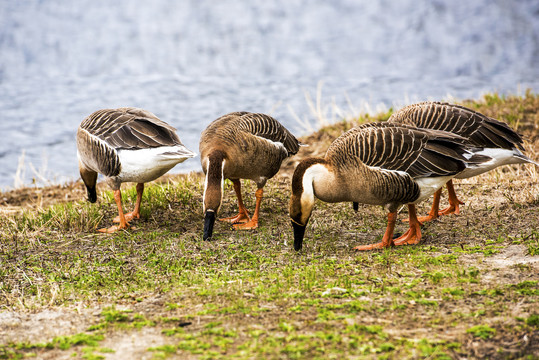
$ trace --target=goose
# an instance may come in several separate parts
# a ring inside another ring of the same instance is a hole
[[[481,149],[477,154],[489,156],[492,160],[472,168],[468,168],[455,176],[456,179],[466,179],[487,172],[502,165],[527,163],[538,164],[523,154],[523,138],[505,123],[489,117],[466,107],[442,102],[422,102],[407,106],[392,114],[388,121],[389,123],[409,125],[421,128],[447,131],[468,138],[468,144]],[[464,204],[456,195],[452,179],[445,184],[448,190],[449,206],[439,211],[441,188],[434,194],[433,204],[428,215],[419,218],[420,222],[430,221],[441,215],[454,214],[458,215],[460,211],[459,205]]]
[[[128,221],[140,217],[140,205],[144,188],[144,183],[157,179],[178,164],[197,155],[182,144],[177,134],[176,129],[163,121],[150,112],[139,108],[127,107],[123,108],[98,110],[84,119],[78,128],[76,137],[78,158],[80,174],[87,190],[88,201],[92,203],[97,201],[96,188],[98,173],[103,174],[106,178],[114,193],[114,198],[118,208],[119,216],[113,220],[120,225],[97,230],[106,233],[112,233],[118,230],[128,228]],[[122,182],[136,182],[137,197],[134,211],[123,214],[120,187]]]
[[[202,167],[205,174],[205,184],[203,198],[204,228],[203,235],[204,240],[211,238],[216,216],[221,203],[224,178],[232,181],[238,202],[238,215],[218,220],[232,223],[236,230],[253,229],[258,227],[259,210],[263,196],[263,188],[268,179],[272,178],[279,170],[284,159],[295,154],[299,151],[300,143],[287,129],[271,116],[259,113],[241,112],[233,112],[222,116],[215,120],[202,132],[199,146]],[[242,201],[240,179],[249,179],[254,181],[257,185],[255,210],[251,219]]]
[[[297,165],[292,178],[292,190],[289,207],[289,212],[294,234],[294,250],[301,249],[306,227],[313,209],[315,197],[326,202],[341,202],[345,201],[384,206],[388,212],[386,230],[380,243],[358,246],[353,249],[360,250],[372,250],[396,245],[417,244],[421,238],[420,223],[417,218],[415,204],[427,198],[460,172],[491,159],[486,156],[474,154],[465,144],[466,138],[446,132],[388,123],[369,123],[349,130],[336,139],[329,147],[324,158],[306,158]],[[409,207],[409,228],[406,233],[394,240],[393,233],[399,207],[405,204]]]

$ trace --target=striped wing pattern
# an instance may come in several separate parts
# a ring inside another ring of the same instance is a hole
[[[236,114],[240,114],[239,123],[238,127],[242,130],[269,140],[282,143],[287,151],[289,156],[296,154],[299,150],[299,142],[287,129],[271,116],[259,113],[250,113],[245,112]]]
[[[465,169],[467,160],[464,156],[467,152],[466,148],[459,143],[460,137],[453,137],[446,132],[444,137],[418,129],[390,124],[371,123],[350,130],[342,135],[332,143],[326,154],[326,158],[331,158],[333,163],[338,166],[347,167],[347,161],[360,161],[367,166],[386,170],[406,172],[414,178],[422,177],[441,176],[453,175]]]
[[[175,128],[160,120],[153,114],[145,110],[134,108],[122,108],[118,109],[106,109],[97,111],[90,115],[81,123],[80,128],[97,137],[115,149],[143,149],[167,146],[182,145]]]
[[[523,141],[521,136],[503,122],[493,119],[473,110],[463,106],[439,102],[423,102],[404,107],[393,114],[388,120],[388,122],[409,125],[427,129],[441,130],[451,132],[469,138],[470,143],[476,146],[481,147],[499,148],[510,149],[516,148],[524,150],[522,145]]]
[[[116,150],[103,141],[98,141],[96,137],[80,126],[77,132],[77,148],[81,161],[87,168],[109,177],[116,176],[121,172],[121,162]]]

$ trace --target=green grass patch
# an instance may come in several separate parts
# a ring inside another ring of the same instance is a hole
[[[490,327],[486,325],[476,325],[466,330],[466,332],[471,334],[475,337],[478,337],[482,339],[487,339],[493,337],[496,333],[496,329]]]

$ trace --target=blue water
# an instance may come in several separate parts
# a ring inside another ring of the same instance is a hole
[[[176,127],[185,146],[197,152],[200,132],[214,119],[227,112],[243,110],[270,113],[298,135],[308,132],[305,122],[316,128],[318,121],[306,98],[307,93],[316,103],[317,87],[322,88],[318,112],[331,121],[346,115],[428,99],[475,98],[486,92],[523,93],[527,87],[539,91],[539,1],[468,0],[330,1],[317,0],[253,1],[81,0],[77,1],[43,0],[9,1],[0,1],[0,188],[5,189],[24,184],[61,183],[77,179],[78,171],[74,138],[77,126],[83,118],[98,109],[125,106],[143,107]],[[173,173],[200,169],[198,157],[177,166]]]

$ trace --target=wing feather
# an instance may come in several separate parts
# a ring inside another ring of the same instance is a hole
[[[87,131],[112,147],[116,149],[143,149],[167,146],[183,145],[176,133],[176,129],[158,118],[152,113],[142,109],[134,108],[121,108],[117,109],[106,109],[97,111],[89,116],[81,123],[80,128]]]
[[[370,123],[349,130],[333,142],[326,154],[326,158],[330,158],[332,163],[344,167],[350,166],[354,162],[360,161],[367,166],[386,170],[406,172],[415,178],[420,177],[442,176],[453,175],[465,169],[468,160],[472,155],[462,143],[462,137],[445,132],[437,131],[431,131],[393,124],[383,123]]]
[[[517,148],[523,151],[523,140],[521,135],[516,132],[506,124],[464,106],[440,102],[423,102],[407,106],[395,112],[388,120],[389,123],[395,123],[408,125],[426,129],[440,130],[454,133],[467,138],[474,145],[480,147],[502,148],[507,149]]]
[[[239,121],[239,128],[252,134],[270,140],[270,141],[282,143],[290,156],[296,154],[299,150],[300,144],[296,137],[274,118],[268,115],[259,113],[240,113],[241,115]]]

